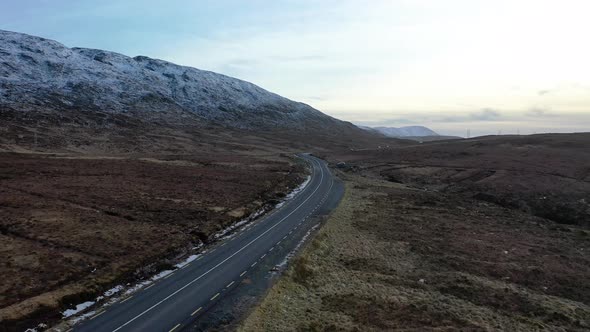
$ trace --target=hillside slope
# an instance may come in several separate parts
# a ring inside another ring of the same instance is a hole
[[[280,131],[284,133],[307,133],[303,137],[309,137],[309,133],[340,137],[376,138],[353,125],[328,116],[303,103],[295,102],[265,90],[251,83],[215,73],[182,66],[144,56],[128,57],[117,53],[94,49],[70,48],[52,40],[8,31],[0,31],[0,116],[4,125],[2,137],[5,144],[62,146],[76,140],[80,133],[95,129],[102,131],[114,132],[123,128],[134,131],[119,136],[137,135],[137,131],[152,131],[156,128],[223,128],[231,130],[262,131]],[[39,128],[51,129],[65,126],[76,130],[48,135]],[[93,133],[78,140],[93,142]]]

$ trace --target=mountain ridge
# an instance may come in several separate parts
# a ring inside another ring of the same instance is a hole
[[[241,129],[282,128],[301,130],[322,128],[339,131],[355,130],[352,124],[333,118],[304,103],[293,101],[266,90],[252,83],[209,71],[202,70],[144,56],[129,57],[115,52],[85,48],[69,48],[56,41],[34,36],[0,30],[0,105],[15,108],[77,108],[114,114],[143,113],[160,113],[158,117],[170,122],[183,123],[190,117],[199,122]]]
[[[89,48],[70,48],[56,41],[20,33],[0,30],[0,139],[0,150],[15,151],[23,147],[27,150],[61,151],[144,152],[165,149],[173,145],[175,151],[194,150],[207,141],[231,141],[240,145],[241,137],[255,135],[263,142],[305,149],[320,145],[346,148],[354,146],[376,145],[386,137],[379,134],[367,132],[350,123],[331,117],[306,104],[288,99],[249,82],[216,73],[143,56],[130,57],[119,53]]]

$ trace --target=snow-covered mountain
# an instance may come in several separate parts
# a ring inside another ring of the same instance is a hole
[[[371,127],[361,126],[361,128],[372,131],[376,131],[386,136],[391,137],[398,137],[396,138],[405,137],[416,137],[435,136],[439,136],[439,134],[428,128],[423,126],[409,126],[396,128],[394,127]]]
[[[76,115],[85,114],[95,122],[100,118],[124,115],[149,121],[157,121],[166,123],[211,125],[250,130],[269,129],[307,130],[322,130],[339,132],[360,131],[351,124],[330,117],[303,103],[295,102],[265,90],[251,83],[219,74],[142,56],[130,57],[108,51],[80,48],[69,48],[55,41],[19,33],[0,30],[0,113],[9,110],[18,116],[22,112],[42,112],[46,114],[67,117],[74,111]]]

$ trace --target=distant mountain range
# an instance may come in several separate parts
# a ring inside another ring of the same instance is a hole
[[[27,132],[26,128],[64,128],[112,130],[124,128],[135,130],[165,126],[202,128],[209,127],[227,128],[236,130],[278,132],[287,135],[298,135],[304,138],[310,137],[309,133],[325,136],[348,138],[352,143],[357,137],[368,138],[376,136],[360,129],[352,124],[331,117],[305,104],[293,101],[263,89],[251,83],[212,72],[201,70],[143,56],[129,57],[109,51],[81,48],[69,48],[55,41],[19,33],[0,30],[0,121],[11,128],[3,131],[12,133],[22,141],[33,136],[33,129]],[[35,138],[44,133],[34,130]]]
[[[378,133],[391,138],[397,138],[422,142],[435,141],[457,139],[461,139],[461,137],[455,136],[448,136],[440,135],[432,130],[426,127],[422,126],[408,126],[396,128],[397,127],[377,127],[359,126],[360,128],[370,132]]]
[[[375,131],[389,137],[395,137],[399,138],[408,137],[413,137],[436,136],[440,136],[439,134],[428,128],[423,126],[408,126],[396,128],[397,127],[384,127],[382,126],[378,127],[358,126],[361,128],[370,131]]]

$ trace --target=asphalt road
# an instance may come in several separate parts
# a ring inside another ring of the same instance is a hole
[[[199,319],[199,315],[216,304],[230,291],[240,283],[257,264],[262,263],[266,256],[282,242],[297,243],[293,237],[303,234],[296,229],[303,227],[334,193],[333,187],[334,179],[323,160],[307,155],[301,155],[312,167],[311,179],[304,189],[280,208],[260,220],[236,236],[218,245],[187,265],[164,278],[159,280],[102,311],[97,311],[96,315],[74,326],[73,331],[178,331]]]

